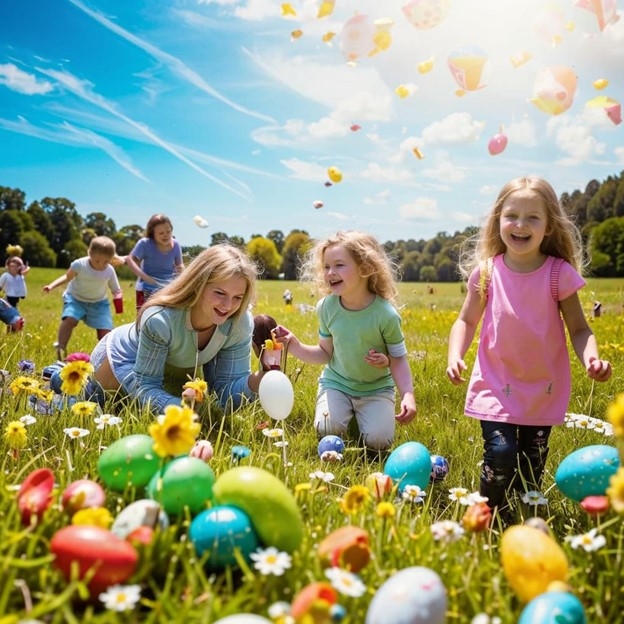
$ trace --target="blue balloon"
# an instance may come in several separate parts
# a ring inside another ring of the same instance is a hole
[[[320,458],[325,452],[332,451],[342,454],[344,452],[345,446],[343,440],[339,436],[333,435],[327,435],[322,438],[319,442],[318,447],[318,453]]]
[[[236,565],[237,561],[234,553],[237,549],[245,560],[250,560],[250,554],[258,548],[259,542],[248,515],[237,507],[229,505],[220,505],[204,511],[199,514],[192,520],[189,530],[189,535],[199,557],[208,551],[209,555],[206,566],[212,569],[221,569],[229,565]]]
[[[431,458],[429,451],[424,445],[418,442],[411,441],[403,444],[396,448],[388,457],[384,466],[384,473],[390,476],[394,482],[399,484],[399,490],[402,491],[406,485],[416,485],[424,490],[429,483],[432,469]]]

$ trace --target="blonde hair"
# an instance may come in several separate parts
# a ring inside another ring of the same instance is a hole
[[[116,253],[116,249],[115,242],[110,238],[106,236],[95,236],[90,242],[88,250],[89,257],[94,254],[108,257],[112,259]]]
[[[302,280],[312,282],[319,295],[327,295],[331,292],[324,278],[324,256],[327,249],[333,246],[341,246],[349,253],[358,266],[362,277],[367,278],[367,285],[369,291],[387,300],[396,306],[398,291],[396,284],[398,280],[398,267],[381,245],[374,237],[366,233],[357,231],[342,231],[324,240],[315,242],[306,254],[299,274]]]
[[[243,277],[247,284],[244,297],[239,308],[231,318],[238,318],[246,312],[251,301],[255,299],[256,280],[258,272],[256,265],[241,249],[229,244],[218,244],[204,250],[172,281],[152,295],[139,311],[138,319],[150,307],[155,305],[173,308],[189,308],[196,304],[202,295],[205,287],[209,284],[219,283],[234,277]]]
[[[546,255],[562,258],[574,267],[579,273],[583,273],[588,261],[583,252],[582,238],[578,229],[563,209],[552,186],[542,178],[531,176],[523,176],[512,179],[502,187],[484,224],[476,235],[469,238],[462,244],[458,266],[463,278],[467,279],[476,266],[483,266],[488,259],[505,252],[506,247],[500,235],[500,217],[503,205],[509,196],[518,191],[528,190],[543,201],[546,210],[547,224],[546,229],[547,233],[540,246],[540,251]]]

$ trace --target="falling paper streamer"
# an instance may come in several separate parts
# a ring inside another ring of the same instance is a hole
[[[194,222],[198,227],[203,228],[207,228],[209,225],[208,221],[201,216],[200,215],[196,215],[193,219]]]

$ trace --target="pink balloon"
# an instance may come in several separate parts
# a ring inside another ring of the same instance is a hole
[[[497,155],[503,152],[507,145],[508,140],[505,134],[500,133],[493,136],[490,140],[488,144],[488,150],[491,155]]]

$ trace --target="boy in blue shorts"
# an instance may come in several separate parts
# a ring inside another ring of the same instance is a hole
[[[107,236],[97,236],[91,240],[88,251],[88,256],[74,260],[64,275],[42,288],[46,293],[63,284],[68,284],[63,294],[63,305],[62,318],[58,331],[57,341],[54,345],[58,360],[64,360],[68,343],[74,328],[82,319],[87,326],[96,329],[98,340],[112,330],[113,324],[110,303],[107,296],[107,288],[113,293],[113,297],[120,301],[122,291],[115,270],[111,264],[116,254],[115,242]],[[116,310],[122,312],[121,307]]]
[[[7,325],[7,330],[10,332],[15,332],[23,330],[24,320],[18,310],[3,299],[0,299],[0,320]]]

